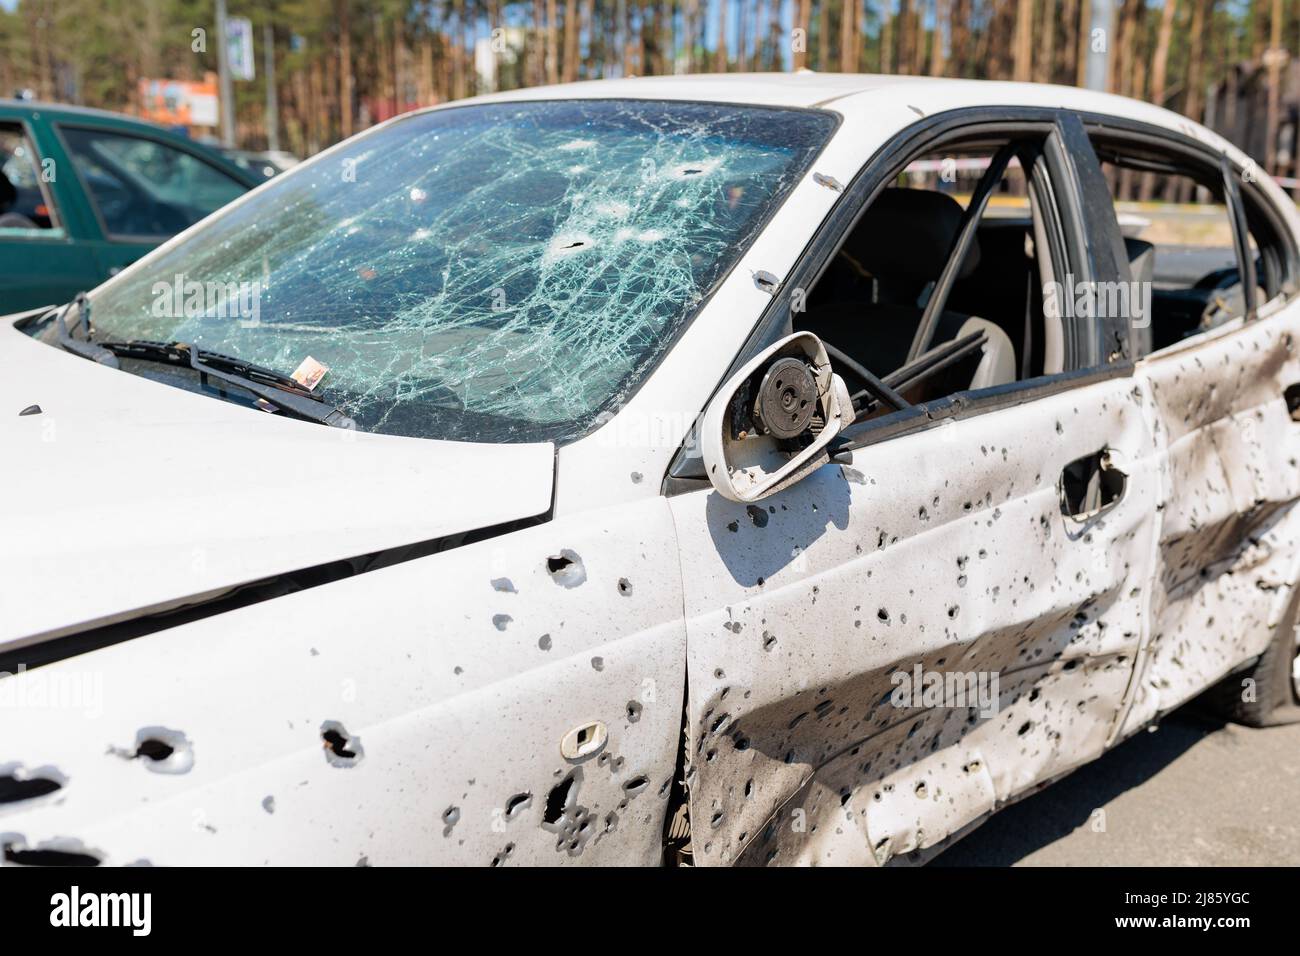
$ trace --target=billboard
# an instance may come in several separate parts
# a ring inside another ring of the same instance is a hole
[[[143,78],[139,80],[139,88],[142,117],[167,126],[195,126],[216,127],[218,123],[218,101],[216,74],[208,73],[203,81],[191,81]]]

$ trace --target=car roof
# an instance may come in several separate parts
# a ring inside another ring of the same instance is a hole
[[[1049,106],[1125,117],[1184,132],[1192,125],[1185,117],[1151,104],[1111,94],[1073,87],[1047,84],[898,75],[825,73],[803,70],[790,73],[732,73],[692,74],[596,80],[513,90],[442,104],[447,107],[469,103],[518,100],[615,98],[707,101],[771,107],[830,108],[843,111],[856,106],[902,104],[921,114],[976,105],[999,106]]]
[[[179,142],[202,153],[206,158],[250,188],[260,184],[261,178],[252,175],[221,154],[220,150],[193,139],[157,123],[126,114],[88,107],[39,101],[0,98],[0,117],[22,117],[33,118],[40,113],[42,119],[62,119],[89,118],[101,123],[107,128],[114,127],[123,131],[147,131],[150,135]]]
[[[166,127],[148,120],[126,114],[100,109],[69,104],[30,100],[23,100],[0,97],[0,111],[10,111],[87,117],[129,125],[146,127],[156,131],[171,132]]]

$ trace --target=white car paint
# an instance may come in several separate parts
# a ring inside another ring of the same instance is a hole
[[[482,100],[600,97],[705,100],[832,109],[842,127],[654,374],[601,429],[568,446],[470,446],[337,433],[183,393],[102,368],[0,328],[4,525],[0,549],[0,640],[12,648],[279,573],[551,512],[547,521],[71,656],[0,680],[0,701],[26,702],[7,711],[0,775],[58,781],[57,791],[0,805],[0,845],[73,849],[107,863],[653,863],[659,860],[685,705],[687,774],[695,856],[700,863],[877,863],[935,852],[995,809],[1079,765],[1264,649],[1297,577],[1298,442],[1280,390],[1299,379],[1300,304],[1292,300],[1141,361],[1135,373],[860,449],[756,505],[738,505],[705,488],[665,499],[660,480],[771,298],[754,274],[784,279],[817,229],[864,163],[918,118],[966,106],[1039,105],[1114,114],[1191,135],[1240,162],[1245,158],[1212,133],[1151,105],[1069,88],[911,78],[803,74],[622,80],[518,91]],[[920,661],[1002,669],[1005,704],[994,718],[968,726],[964,712],[932,711],[904,719],[879,707],[893,671]],[[1080,526],[1061,514],[1054,482],[1063,464],[1103,446],[1113,449],[1130,483],[1121,505]],[[184,773],[167,773],[136,749],[149,736],[179,743]],[[321,735],[342,728],[358,756],[340,761]],[[606,744],[574,761],[561,744],[593,734]],[[1263,184],[1295,234],[1300,218],[1277,188]],[[80,704],[35,704],[80,687]],[[1247,526],[1262,532],[1244,552],[1233,545]],[[143,270],[187,231],[131,267]],[[330,150],[280,177],[331,159]],[[34,402],[43,415],[13,417]]]
[[[109,369],[39,343],[6,324],[0,330],[0,401],[16,410],[39,404],[42,414],[4,417],[0,430],[7,466],[1,479],[0,524],[5,528],[0,562],[0,651],[188,601],[282,573],[541,514],[550,505],[554,464],[552,445],[486,445],[425,441],[309,427]]]

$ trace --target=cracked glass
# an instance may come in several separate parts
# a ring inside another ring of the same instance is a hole
[[[836,126],[833,114],[816,111],[666,102],[595,100],[473,105],[414,115],[356,138],[331,154],[272,181],[248,202],[220,213],[147,264],[98,289],[91,299],[97,338],[188,342],[290,373],[309,355],[328,370],[317,391],[368,431],[416,437],[496,442],[569,441],[582,436],[640,385],[809,166]]]

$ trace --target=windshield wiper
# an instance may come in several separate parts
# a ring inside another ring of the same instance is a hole
[[[121,367],[114,353],[91,340],[90,311],[89,300],[84,292],[79,292],[72,300],[60,308],[55,318],[59,345],[66,350],[82,357],[113,368]],[[80,323],[85,336],[84,340],[74,339],[68,329],[65,321],[67,313],[74,305],[78,306]]]
[[[271,369],[224,354],[200,349],[192,344],[143,340],[105,341],[96,345],[114,356],[191,368],[198,372],[203,385],[212,378],[234,385],[266,401],[280,411],[295,417],[335,427],[351,428],[355,423],[345,413],[309,392],[293,379]]]

